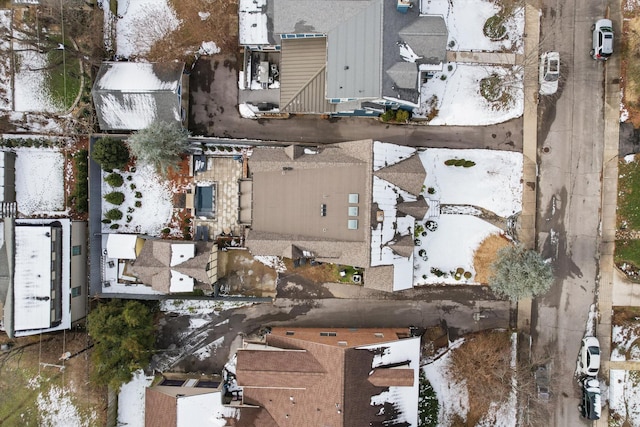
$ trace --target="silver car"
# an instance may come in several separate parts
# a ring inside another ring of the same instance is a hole
[[[608,19],[599,19],[591,28],[593,33],[592,40],[592,48],[590,55],[597,60],[607,60],[613,52],[614,34],[613,32],[612,21]]]

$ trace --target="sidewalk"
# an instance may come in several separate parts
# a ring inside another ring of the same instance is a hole
[[[537,63],[524,63],[524,104],[523,137],[523,184],[522,211],[518,220],[517,233],[519,241],[527,248],[534,248],[535,242],[535,226],[537,191],[536,185],[537,181],[537,117],[538,95],[538,72]],[[539,10],[527,3],[525,13],[525,31],[527,35],[524,40],[524,57],[537,57],[538,53],[540,26]],[[518,331],[530,333],[531,313],[531,299],[518,301]]]

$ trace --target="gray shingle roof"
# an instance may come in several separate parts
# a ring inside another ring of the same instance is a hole
[[[414,154],[406,159],[387,167],[382,168],[375,172],[375,175],[383,179],[416,196],[420,194],[426,178],[426,173],[423,164],[418,155]]]
[[[404,28],[398,33],[402,40],[408,44],[417,55],[422,58],[418,62],[435,64],[446,61],[446,47],[448,34],[445,21],[442,16],[421,16]]]
[[[402,61],[396,63],[389,69],[386,72],[393,80],[397,88],[406,89],[417,89],[418,79],[418,72],[417,65],[414,63]]]

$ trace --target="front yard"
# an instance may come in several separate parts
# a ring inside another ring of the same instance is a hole
[[[640,190],[640,159],[635,155],[629,155],[619,161],[618,202],[616,232],[616,243],[614,257],[616,266],[626,274],[629,279],[636,281],[640,281]]]

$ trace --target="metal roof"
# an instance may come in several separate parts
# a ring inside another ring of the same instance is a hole
[[[349,98],[380,97],[381,88],[382,4],[382,0],[328,0],[324,1],[290,0],[274,0],[273,21],[273,33],[278,36],[284,34],[323,34],[327,36],[326,76],[326,98]]]
[[[319,113],[331,111],[332,105],[328,103],[325,96],[326,58],[326,45],[327,41],[325,37],[317,37],[315,38],[289,39],[282,40],[282,50],[280,68],[281,76],[280,97],[280,110],[287,112],[315,112]]]

